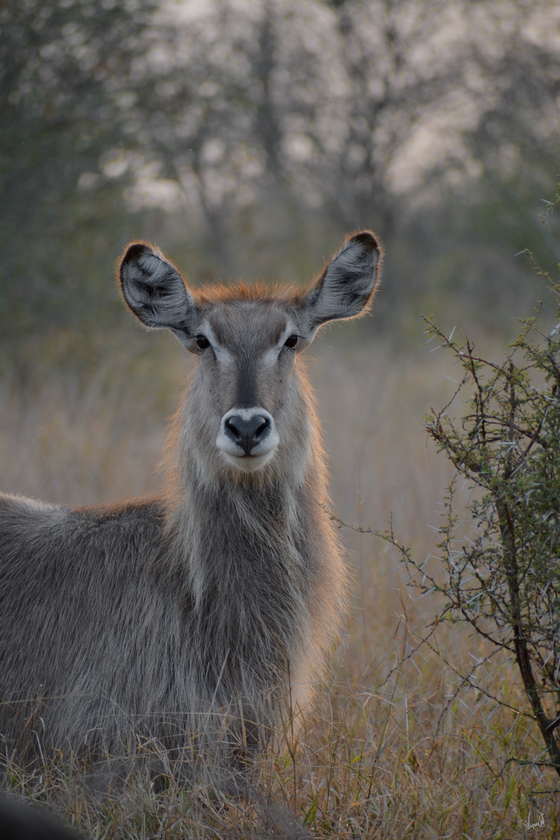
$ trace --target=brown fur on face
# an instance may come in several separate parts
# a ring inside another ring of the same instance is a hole
[[[307,708],[336,634],[344,603],[345,577],[340,551],[329,517],[325,462],[313,395],[299,355],[324,322],[358,316],[369,308],[377,287],[381,251],[372,233],[363,232],[350,236],[308,289],[221,286],[193,292],[161,253],[144,242],[129,246],[120,266],[124,300],[145,326],[168,328],[198,359],[173,424],[166,448],[167,482],[163,495],[106,506],[81,508],[53,506],[14,496],[0,495],[0,728],[9,751],[24,757],[57,751],[114,755],[148,740],[189,756],[211,755],[231,766],[240,754],[263,746],[287,703],[295,711]]]

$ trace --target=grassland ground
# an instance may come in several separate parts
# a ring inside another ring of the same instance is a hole
[[[433,620],[437,607],[431,595],[418,599],[395,552],[371,535],[342,527],[351,575],[351,598],[340,645],[295,750],[270,754],[261,760],[258,785],[248,798],[238,802],[212,793],[202,785],[156,787],[139,767],[122,779],[99,779],[88,766],[49,765],[27,772],[4,757],[2,787],[25,799],[47,804],[91,838],[108,839],[331,837],[394,840],[440,838],[555,838],[560,832],[560,788],[557,775],[532,759],[544,760],[538,735],[528,718],[498,706],[492,695],[508,700],[523,709],[514,665],[493,657],[486,666],[488,695],[465,687],[457,673],[484,659],[488,651],[458,625],[438,627],[429,647],[414,648]],[[427,440],[422,419],[432,406],[442,407],[454,391],[457,372],[448,358],[419,342],[415,353],[397,353],[386,343],[345,343],[332,331],[313,346],[308,370],[317,390],[332,478],[333,509],[341,520],[358,528],[384,529],[392,518],[394,533],[420,558],[434,555],[445,488],[451,476],[451,468]],[[181,386],[183,363],[170,344],[161,341],[152,355],[102,354],[93,374],[50,376],[24,388],[9,378],[0,384],[0,485],[3,490],[58,502],[84,505],[154,491],[160,478],[157,468],[166,425]]]

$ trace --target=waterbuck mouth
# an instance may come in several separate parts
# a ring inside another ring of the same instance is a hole
[[[229,462],[240,469],[246,471],[253,471],[258,469],[270,460],[279,442],[279,438],[273,418],[268,411],[259,407],[251,408],[232,408],[222,418],[220,425],[220,431],[216,440],[216,445],[224,454]]]

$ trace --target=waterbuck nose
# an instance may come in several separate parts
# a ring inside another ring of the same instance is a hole
[[[256,406],[249,408],[231,408],[222,418],[216,441],[216,446],[223,454],[227,461],[237,469],[247,472],[252,472],[261,468],[273,455],[279,443],[279,435],[276,429],[275,422],[271,414],[261,406]]]
[[[260,444],[269,434],[271,423],[268,417],[258,414],[253,415],[246,418],[234,413],[225,420],[224,429],[226,436],[230,438],[235,444],[243,449],[245,455],[250,455],[252,449]]]

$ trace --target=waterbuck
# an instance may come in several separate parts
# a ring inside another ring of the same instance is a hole
[[[257,749],[283,708],[305,709],[324,670],[325,656],[335,637],[344,602],[345,576],[339,548],[329,517],[325,462],[312,392],[298,357],[325,322],[359,316],[368,310],[378,286],[381,250],[373,234],[365,230],[348,236],[317,278],[305,289],[241,285],[188,288],[177,269],[155,248],[141,241],[128,246],[120,265],[120,283],[125,302],[141,323],[150,328],[168,328],[197,359],[167,443],[167,482],[161,495],[97,507],[65,507],[9,495],[0,495],[0,733],[8,753],[22,756],[91,751],[112,755],[149,738],[177,751],[189,743],[226,746],[226,752]]]

